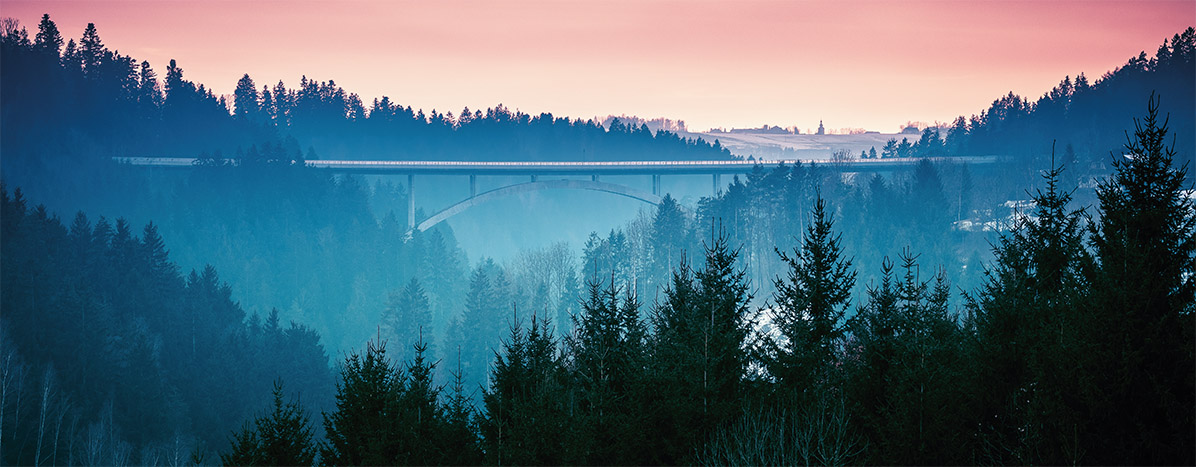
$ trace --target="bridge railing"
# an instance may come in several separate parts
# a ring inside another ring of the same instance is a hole
[[[349,172],[396,173],[466,173],[482,174],[491,173],[518,174],[569,174],[574,175],[597,174],[644,174],[661,173],[684,174],[748,173],[757,165],[771,167],[781,163],[792,166],[797,164],[835,167],[846,170],[861,170],[870,171],[902,168],[917,164],[920,159],[904,158],[900,159],[858,159],[847,161],[809,160],[792,159],[784,160],[713,160],[681,161],[422,161],[348,160],[306,160],[308,166]],[[155,167],[188,167],[196,165],[199,159],[185,158],[120,157],[114,158],[117,162],[136,166]],[[1000,160],[998,156],[940,158],[973,164],[989,164]]]

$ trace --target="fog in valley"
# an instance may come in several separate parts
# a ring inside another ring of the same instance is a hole
[[[492,102],[454,111],[411,108],[398,96],[361,96],[336,84],[337,70],[316,69],[297,81],[259,82],[246,73],[230,96],[192,79],[189,63],[150,63],[103,42],[106,24],[65,32],[48,15],[33,23],[5,17],[0,43],[0,464],[383,465],[432,464],[1196,464],[1195,254],[1192,162],[1196,145],[1196,30],[1166,31],[1167,40],[1101,74],[1061,76],[1037,95],[992,95],[990,104],[949,122],[907,123],[899,133],[819,126],[698,129],[655,115],[581,118],[527,113]],[[444,211],[468,205],[439,223],[421,225]]]

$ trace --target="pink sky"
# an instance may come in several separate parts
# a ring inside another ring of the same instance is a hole
[[[828,128],[855,127],[894,132],[906,121],[949,121],[958,115],[976,113],[1008,91],[1036,98],[1068,74],[1096,78],[1143,50],[1152,55],[1162,40],[1196,23],[1196,1],[1023,1],[619,1],[411,2],[389,1],[1,1],[0,16],[16,18],[34,34],[41,13],[49,13],[65,37],[78,39],[87,22],[95,22],[105,46],[150,62],[161,76],[170,58],[177,59],[187,79],[208,85],[218,93],[230,93],[241,75],[248,72],[259,86],[282,80],[294,88],[302,74],[321,81],[331,79],[368,102],[385,94],[403,105],[458,113],[462,107],[485,108],[499,103],[530,113],[551,112],[559,116],[586,117],[624,114],[686,120],[691,130],[772,125],[815,128],[822,119]]]

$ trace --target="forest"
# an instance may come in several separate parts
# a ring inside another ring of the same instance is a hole
[[[842,174],[831,164],[760,164],[723,190],[689,205],[668,195],[662,203],[580,245],[553,244],[500,261],[460,248],[449,225],[406,236],[407,187],[386,179],[337,176],[303,165],[316,158],[548,160],[723,159],[734,157],[718,144],[626,124],[529,115],[504,108],[426,114],[381,98],[368,105],[330,81],[260,87],[246,74],[230,103],[190,81],[172,60],[161,83],[150,65],[105,48],[93,24],[66,44],[47,14],[34,35],[9,18],[0,37],[0,416],[0,464],[408,465],[413,464],[1196,464],[1196,220],[1189,167],[1195,147],[1196,30],[1190,28],[1096,80],[1070,76],[1035,102],[1010,94],[944,132],[930,129],[880,155],[921,158],[913,169],[881,174]],[[176,174],[141,172],[110,162],[117,155],[200,157],[204,164]],[[996,167],[972,166],[966,155],[1007,155]]]

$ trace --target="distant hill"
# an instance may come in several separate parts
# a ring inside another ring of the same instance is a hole
[[[1028,157],[1040,157],[1048,154],[1053,140],[1057,142],[1058,152],[1070,159],[1064,162],[1087,165],[1107,164],[1110,153],[1120,153],[1126,140],[1125,128],[1133,128],[1132,116],[1144,115],[1148,97],[1153,93],[1161,98],[1161,112],[1169,117],[1170,134],[1175,135],[1176,163],[1191,162],[1196,146],[1196,29],[1190,27],[1161,44],[1152,58],[1144,51],[1121,66],[1092,81],[1082,73],[1075,77],[1064,77],[1059,84],[1034,101],[1011,93],[993,101],[990,107],[970,117],[958,117],[945,135],[948,151],[959,154],[1001,154]]]
[[[1132,116],[1144,114],[1147,97],[1154,91],[1161,99],[1163,112],[1169,114],[1170,133],[1176,135],[1177,163],[1191,162],[1196,148],[1196,30],[1189,28],[1162,43],[1153,57],[1144,51],[1124,64],[1092,81],[1082,73],[1074,77],[1064,77],[1059,84],[1034,101],[1011,93],[994,100],[990,107],[968,117],[960,116],[948,128],[924,128],[923,135],[870,133],[847,135],[796,134],[771,127],[724,132],[686,133],[682,135],[719,142],[736,156],[769,159],[790,158],[825,159],[835,150],[848,150],[855,154],[873,147],[878,151],[892,138],[898,143],[905,137],[913,145],[923,137],[938,137],[943,155],[1006,155],[1032,160],[1048,156],[1053,140],[1062,159],[1072,165],[1101,166],[1108,162],[1109,154],[1119,152],[1125,142],[1125,129],[1133,127]]]
[[[761,130],[739,130],[732,132],[714,132],[683,134],[687,136],[702,138],[708,141],[718,141],[735,156],[769,160],[784,159],[813,159],[818,160],[829,159],[835,150],[846,150],[855,155],[873,148],[879,152],[889,139],[913,138],[911,143],[917,141],[918,135],[898,134],[885,134],[872,132],[857,134],[828,134],[824,135],[810,134],[779,133],[775,131]]]

